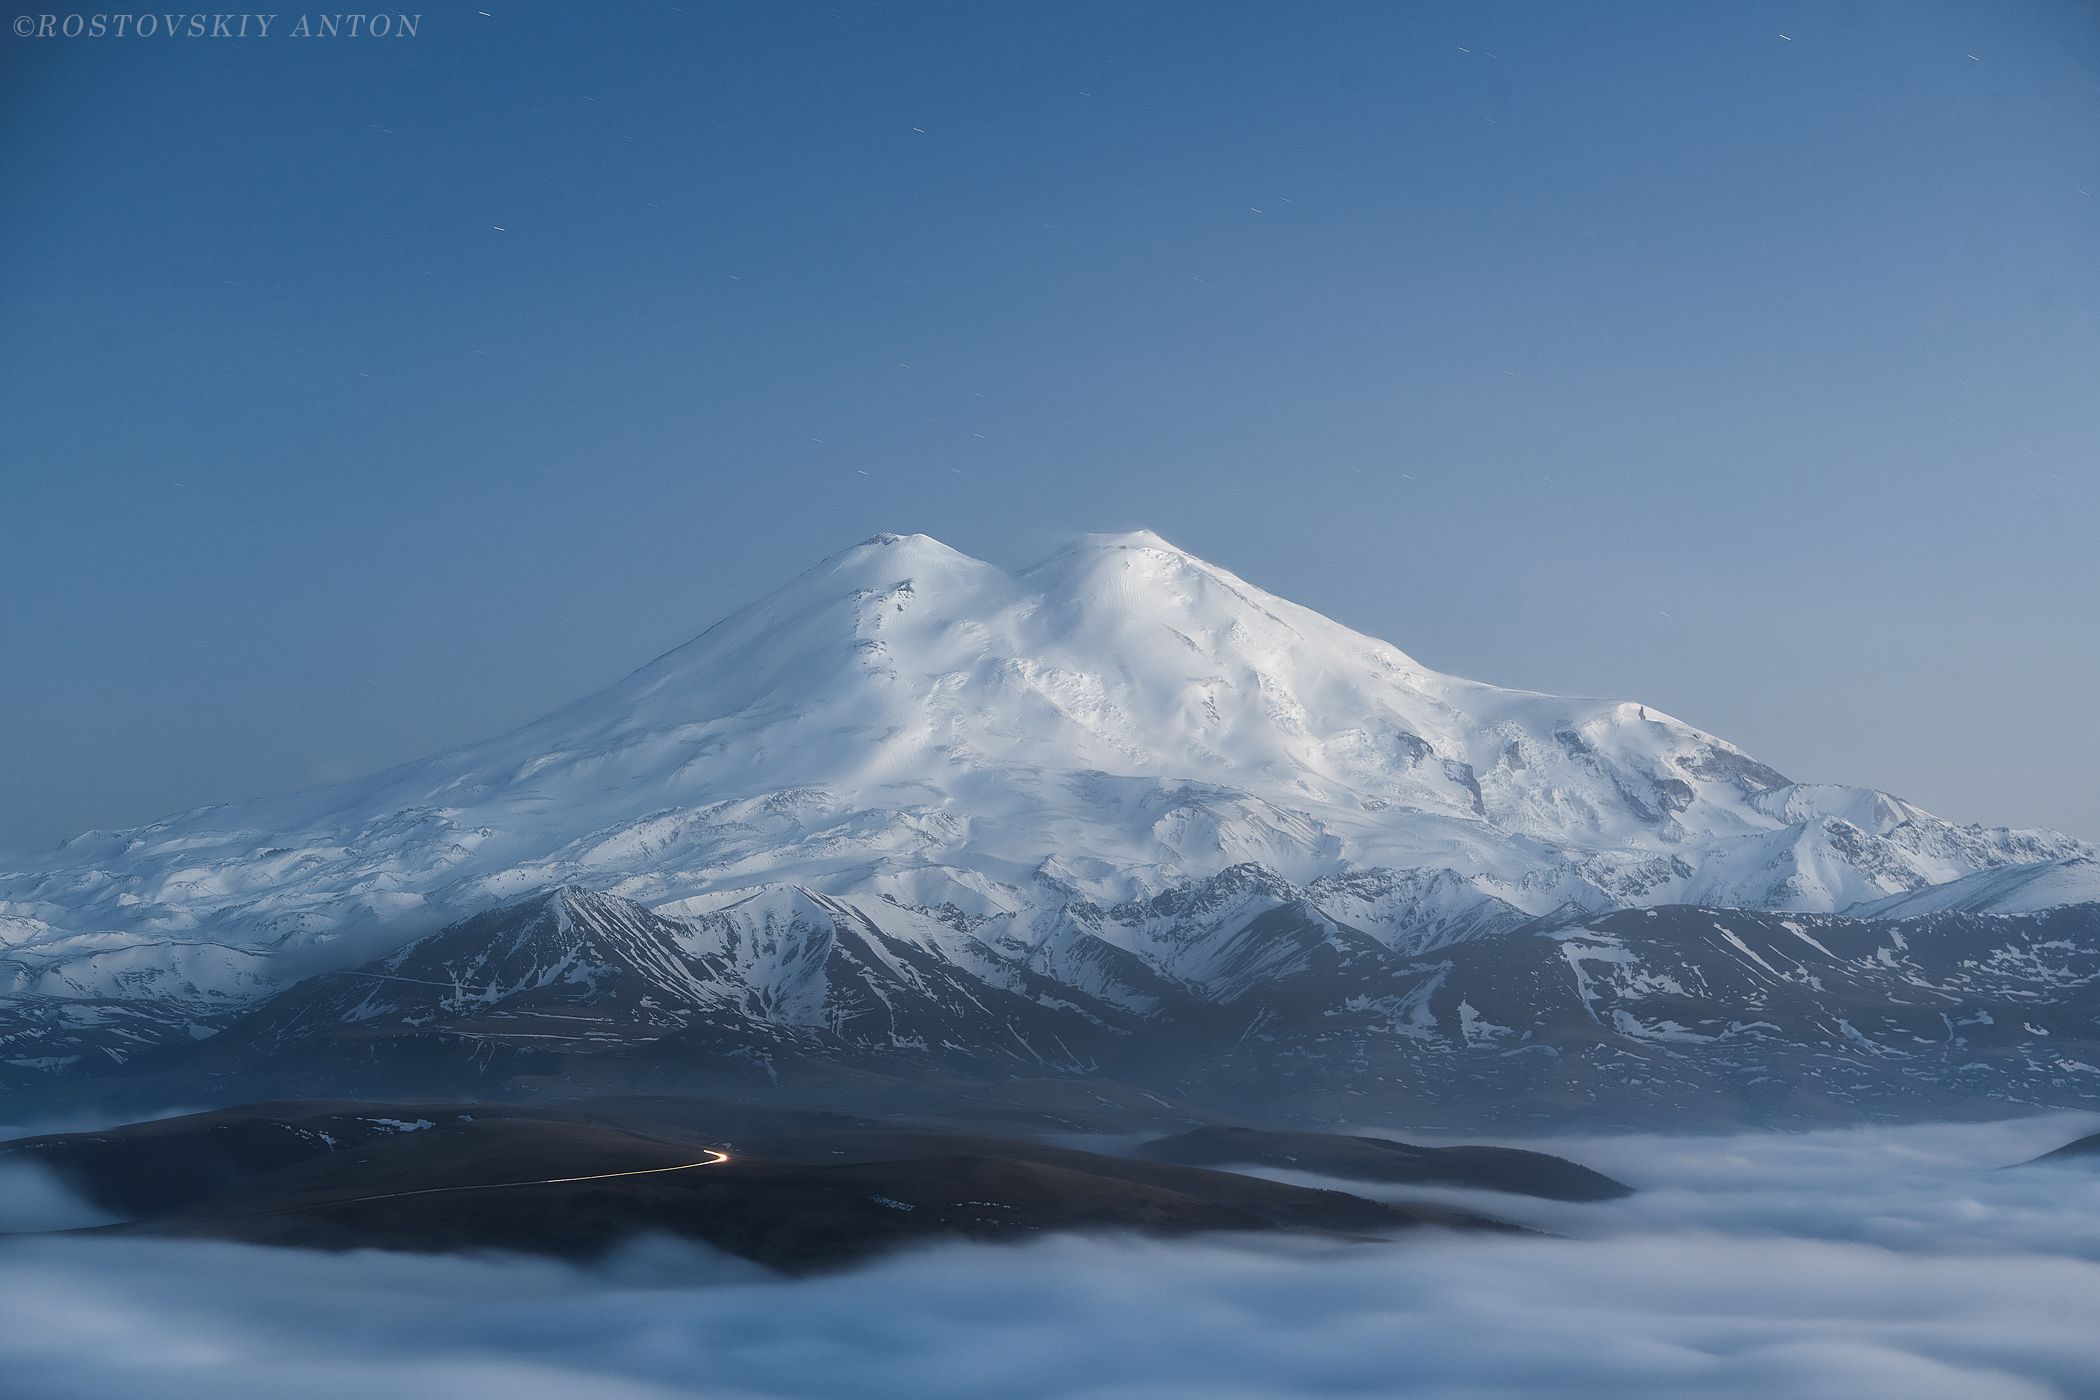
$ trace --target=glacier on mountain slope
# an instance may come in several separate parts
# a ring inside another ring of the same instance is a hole
[[[1260,973],[1234,949],[1181,939],[1141,908],[1245,867],[1320,914],[1405,952],[1511,927],[1546,911],[1685,903],[1777,910],[1834,911],[2037,862],[2089,859],[2092,849],[2056,833],[1959,827],[1872,790],[1794,784],[1730,745],[1638,703],[1559,699],[1449,677],[1144,533],[1088,538],[1014,574],[920,536],[879,536],[833,557],[616,684],[516,731],[347,784],[276,800],[188,812],[133,831],[89,833],[0,877],[0,956],[17,992],[57,986],[114,998],[170,985],[206,1002],[357,961],[447,921],[550,884],[606,888],[678,919],[757,919],[773,901],[842,900],[931,940],[958,937],[1047,973],[1086,968],[1113,1002],[1117,954],[1196,984]]]

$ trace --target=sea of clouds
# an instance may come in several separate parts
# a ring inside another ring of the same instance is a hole
[[[49,1236],[0,1241],[0,1389],[19,1396],[222,1400],[459,1397],[896,1397],[900,1400],[1081,1396],[1109,1400],[1309,1396],[1806,1397],[1973,1400],[2100,1395],[2100,1163],[2000,1171],[2100,1125],[2060,1115],[2009,1123],[1737,1136],[1569,1138],[1546,1144],[1643,1188],[1626,1202],[1570,1207],[1472,1193],[1442,1193],[1557,1232],[1557,1237],[1414,1236],[1393,1245],[1057,1238],[1018,1247],[951,1246],[821,1278],[789,1282],[699,1249],[657,1241],[588,1270],[525,1259],[313,1254],[224,1245]],[[91,1223],[92,1211],[24,1175],[0,1182],[8,1229]]]

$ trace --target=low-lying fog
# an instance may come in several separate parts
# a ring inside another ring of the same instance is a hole
[[[0,1243],[0,1373],[9,1394],[45,1397],[499,1397],[812,1396],[950,1397],[1585,1396],[1820,1396],[1911,1400],[2100,1395],[2100,1166],[1997,1171],[2100,1126],[2066,1116],[2009,1123],[1777,1135],[1564,1139],[1545,1144],[1643,1188],[1630,1201],[1564,1207],[1447,1192],[1576,1238],[1413,1237],[1391,1247],[1054,1238],[1026,1248],[949,1247],[815,1280],[784,1282],[702,1251],[659,1242],[587,1271],[530,1260],[309,1254],[212,1245],[41,1238]],[[0,1181],[10,1227],[85,1219],[46,1183]]]

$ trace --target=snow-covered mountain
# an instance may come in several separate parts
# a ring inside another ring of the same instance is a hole
[[[1413,956],[1514,930],[1539,917],[1671,904],[1822,913],[2021,877],[2018,868],[2090,860],[2093,850],[2057,833],[1957,826],[1873,790],[1794,783],[1723,741],[1639,703],[1555,698],[1456,679],[1143,533],[1085,538],[1032,568],[1010,573],[921,536],[882,535],[835,556],[614,685],[512,733],[342,785],[283,799],[189,812],[133,831],[90,833],[0,875],[0,970],[12,1008],[0,1060],[59,1068],[97,1046],[110,1058],[169,1035],[204,1037],[271,991],[360,964],[446,924],[554,885],[611,891],[721,945],[694,965],[789,1021],[800,1012],[779,929],[876,927],[978,985],[1057,987],[1098,1006],[1139,1013],[1167,987],[1222,1004],[1320,957]],[[163,1034],[129,1025],[146,1005]],[[2087,888],[2070,877],[2024,888]]]

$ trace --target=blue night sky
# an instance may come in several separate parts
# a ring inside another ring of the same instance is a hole
[[[2100,838],[2100,469],[2100,8],[2080,0],[1761,3],[594,5],[429,4],[413,40],[0,40],[0,656],[0,842],[20,845],[342,777],[512,726],[616,677],[826,554],[879,530],[921,530],[1000,563],[1025,564],[1071,531],[1144,527],[1448,670],[1522,688],[1639,698],[1738,742],[1794,777],[1885,786],[1955,819],[2048,825]]]

